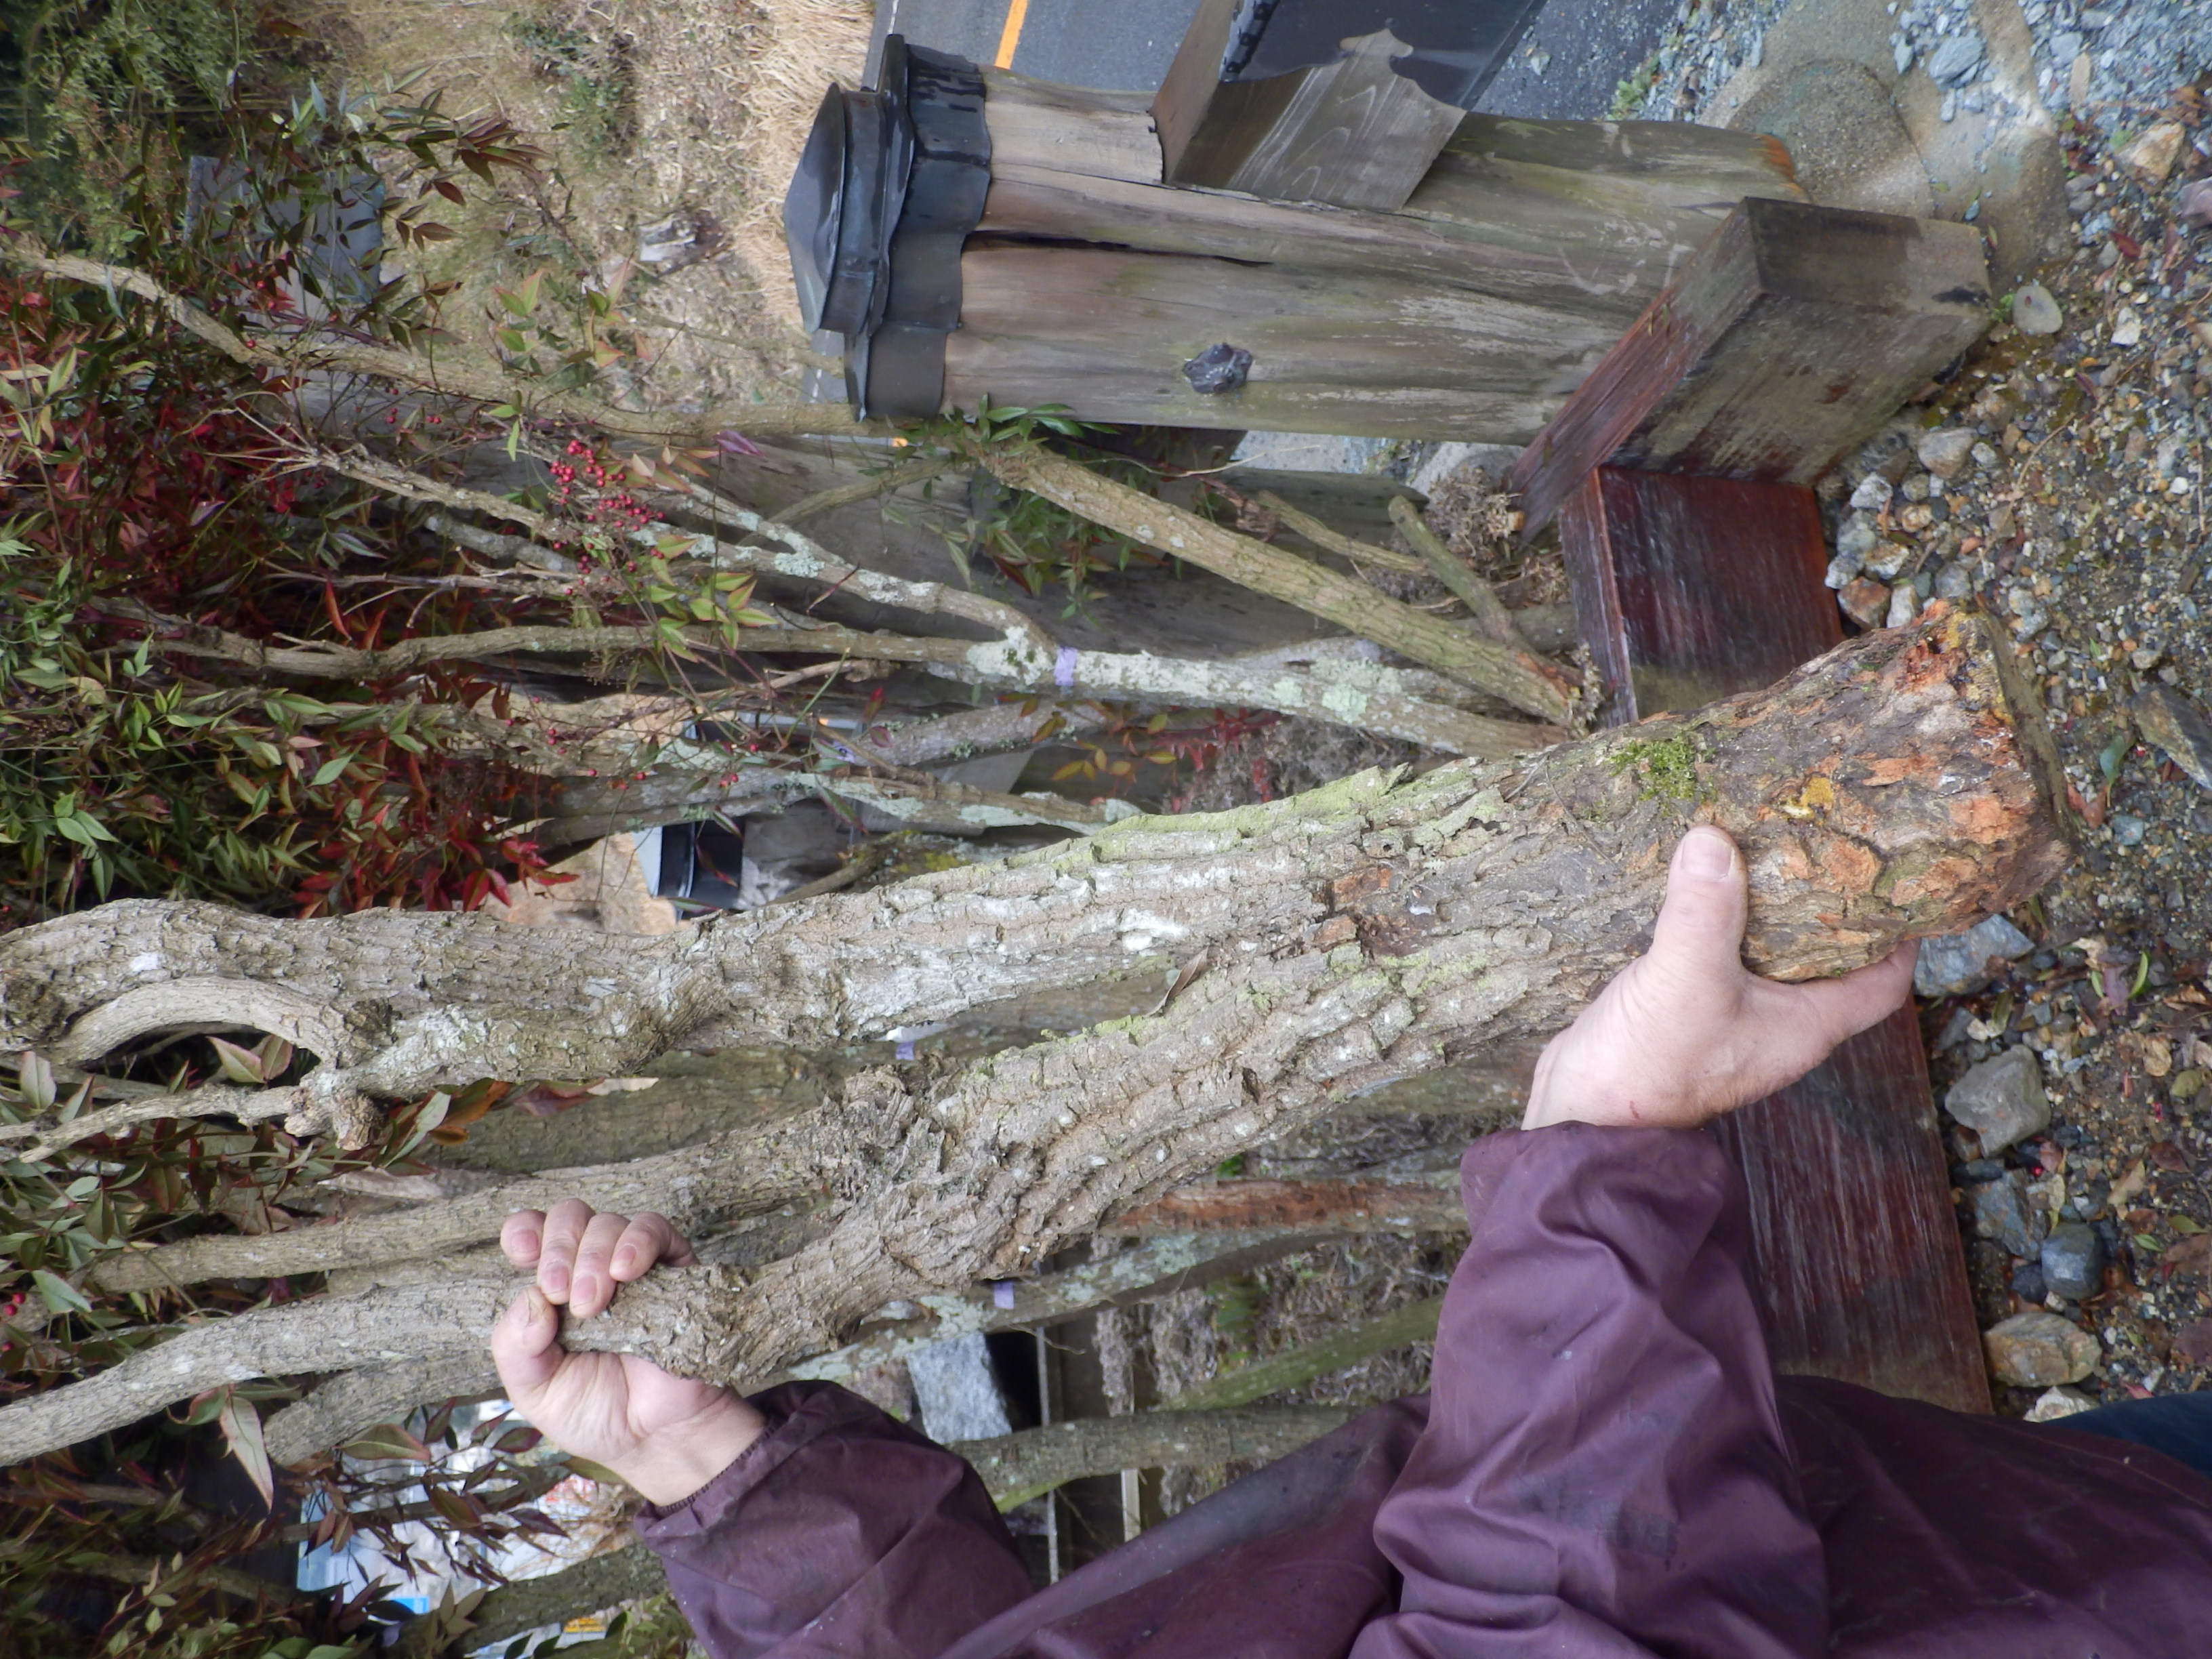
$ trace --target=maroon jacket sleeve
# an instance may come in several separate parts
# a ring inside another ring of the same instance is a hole
[[[1472,1237],[1442,1310],[1428,1425],[1376,1519],[1376,1539],[1404,1579],[1399,1609],[1363,1631],[1354,1659],[1452,1659],[1543,1654],[1551,1659],[1663,1654],[1776,1659],[1828,1652],[1826,1577],[1820,1536],[1808,1516],[1781,1423],[1757,1315],[1740,1267],[1742,1206],[1735,1174],[1715,1142],[1702,1132],[1565,1126],[1487,1137],[1466,1154],[1462,1172]]]
[[[846,1390],[822,1382],[784,1385],[752,1398],[770,1427],[737,1462],[683,1504],[643,1511],[637,1530],[664,1562],[672,1591],[709,1659],[933,1659],[957,1638],[1029,1595],[1029,1576],[980,1479],[965,1462]]]

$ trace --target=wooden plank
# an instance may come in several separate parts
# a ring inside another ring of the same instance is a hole
[[[1751,1199],[1750,1255],[1776,1370],[1838,1379],[1966,1412],[1988,1413],[1991,1401],[1917,1013],[1910,1005],[1840,1047],[1827,1062],[1787,1090],[1718,1121],[1717,1133],[1746,1176]]]
[[[1966,1411],[1990,1409],[1980,1345],[1949,1194],[1949,1181],[1915,1011],[1909,1005],[1789,1088],[1715,1126],[1747,1179],[1750,1206],[1750,1270],[1777,1370],[1830,1376]],[[1838,613],[1820,578],[1826,554],[1812,492],[1803,485],[1660,475],[1602,466],[1585,477],[1560,516],[1560,535],[1585,640],[1617,694],[1609,719],[1626,721],[1770,684],[1841,638]]]
[[[1542,529],[1592,468],[1604,465],[1748,479],[1808,483],[1887,417],[1910,392],[1966,349],[1990,324],[1988,276],[1978,234],[1969,226],[1753,198],[1742,202],[1577,390],[1558,416],[1516,464],[1511,483],[1523,495],[1524,537]]]
[[[1528,442],[1612,341],[1613,324],[1529,304],[1407,282],[1100,249],[971,244],[962,262],[963,325],[946,339],[945,393],[949,407],[972,410],[982,397],[1015,404],[1063,404],[1079,418],[1110,422]],[[1242,390],[1212,396],[1194,392],[1181,374],[1182,362],[1224,340],[1253,352],[1253,368]]]
[[[1078,88],[988,67],[981,68],[986,88],[985,115],[992,142],[994,171],[1001,164],[1158,185],[1162,178],[1160,149],[1146,94]]]
[[[1577,623],[1608,688],[1607,724],[1630,723],[1663,710],[1693,708],[1739,691],[1771,684],[1841,639],[1836,606],[1821,580],[1828,555],[1816,500],[1807,486],[1684,477],[1601,467],[1587,477],[1560,514],[1560,535]]]
[[[1684,127],[1698,142],[1662,146],[1673,164],[1641,172],[1601,161],[1600,171],[1447,154],[1401,212],[1389,214],[1256,200],[1247,196],[1169,186],[1037,163],[998,140],[998,117],[987,104],[995,145],[991,189],[978,236],[1085,243],[1142,252],[1215,257],[1318,273],[1342,272],[1464,289],[1603,319],[1616,339],[1746,194],[1796,198],[1785,170],[1771,166],[1765,144],[1742,135]]]
[[[1403,205],[1458,127],[1464,112],[1434,97],[1391,66],[1407,48],[1388,29],[1345,41],[1346,56],[1332,63],[1255,82],[1218,85],[1204,123],[1178,158],[1164,158],[1164,175],[1170,182],[1222,187],[1279,201],[1309,201],[1388,212]]]

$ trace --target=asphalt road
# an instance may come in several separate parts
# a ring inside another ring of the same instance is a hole
[[[1151,88],[1158,85],[1197,8],[1198,0],[878,0],[878,36],[894,31],[917,43],[1045,79],[1102,88]],[[1676,0],[1550,0],[1510,64],[1501,71],[1478,106],[1489,112],[1531,117],[1588,118],[1603,114],[1617,83],[1648,56]]]

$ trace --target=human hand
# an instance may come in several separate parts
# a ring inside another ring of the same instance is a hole
[[[1748,905],[1746,869],[1731,838],[1716,827],[1689,830],[1676,848],[1650,950],[1613,978],[1540,1058],[1522,1127],[1529,1130],[1570,1121],[1628,1127],[1692,1127],[1766,1096],[1811,1070],[1845,1038],[1874,1024],[1903,1003],[1910,990],[1917,945],[1901,945],[1885,959],[1835,980],[1794,984],[1765,980],[1743,968],[1740,953]]]
[[[605,1310],[619,1285],[637,1279],[658,1263],[691,1265],[690,1248],[663,1215],[595,1213],[580,1200],[564,1200],[549,1212],[516,1211],[502,1226],[501,1244],[515,1267],[535,1270],[535,1280],[507,1309],[492,1332],[490,1348],[507,1395],[526,1420],[562,1449],[609,1467],[651,1502],[665,1506],[688,1498],[734,1462],[765,1429],[764,1419],[733,1391],[676,1376],[636,1355],[567,1352],[559,1344],[559,1304],[584,1319]]]

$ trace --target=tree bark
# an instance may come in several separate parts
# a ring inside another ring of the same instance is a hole
[[[1454,763],[1416,778],[1372,772],[1289,800],[1220,814],[1136,821],[998,865],[933,873],[876,891],[719,917],[649,944],[544,937],[465,915],[374,915],[283,922],[197,905],[116,904],[0,938],[0,1030],[8,1044],[88,1059],[170,1021],[205,1023],[264,991],[316,1015],[318,1050],[352,1087],[396,1094],[483,1075],[619,1075],[668,1048],[778,1040],[805,1045],[948,1018],[976,1003],[1182,961],[1181,988],[1158,1012],[942,1073],[925,1065],[857,1074],[835,1108],[776,1129],[775,1181],[805,1166],[842,1208],[824,1237],[760,1270],[670,1269],[625,1291],[604,1338],[696,1376],[747,1382],[840,1344],[858,1322],[896,1297],[1030,1275],[1058,1248],[1273,1133],[1305,1125],[1340,1101],[1493,1043],[1554,1030],[1646,942],[1672,843],[1691,822],[1715,822],[1739,837],[1752,878],[1747,963],[1786,980],[1840,973],[1877,958],[1904,937],[1953,931],[2034,890],[2069,855],[2054,805],[2055,757],[2027,699],[2007,695],[2008,647],[1986,620],[1942,610],[1916,627],[1863,635],[1765,690],[1504,763]],[[337,1336],[252,1360],[276,1370],[328,1368]],[[82,1390],[117,1392],[105,1375],[0,1413],[54,1412]],[[246,1323],[196,1328],[122,1366],[159,1364],[177,1343]],[[313,1320],[312,1302],[276,1317]]]

